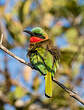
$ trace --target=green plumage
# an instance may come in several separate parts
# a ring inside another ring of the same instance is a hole
[[[45,75],[45,92],[46,96],[51,97],[52,97],[52,79],[54,76],[56,72],[57,66],[58,68],[59,58],[59,53],[60,55],[58,48],[53,46],[53,44],[51,40],[50,39],[46,39],[47,34],[44,32],[44,30],[38,27],[33,29],[32,28],[32,32],[37,35],[38,34],[40,34],[40,36],[42,35],[46,38],[44,39],[43,40],[43,41],[35,43],[30,43],[30,47],[28,53],[28,55],[30,59],[30,61],[33,67],[37,70],[43,75]]]
[[[58,65],[58,60],[55,60],[55,62],[53,56],[46,48],[45,46],[45,48],[41,47],[36,47],[34,50],[34,52],[33,50],[30,56],[30,61],[32,65],[33,65],[35,69],[41,71],[39,72],[43,74],[44,75],[48,73],[46,72],[51,72],[51,73],[53,77],[56,72],[56,69]]]

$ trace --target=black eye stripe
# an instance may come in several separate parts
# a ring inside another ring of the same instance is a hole
[[[35,35],[37,35],[41,36],[43,34],[37,33],[34,32]]]
[[[43,36],[39,36],[40,38],[45,39],[45,37]]]
[[[33,33],[34,35],[39,37],[45,39],[45,38],[42,34],[38,33]]]

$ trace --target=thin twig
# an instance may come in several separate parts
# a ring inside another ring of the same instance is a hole
[[[84,105],[84,100],[80,98],[80,96],[76,93],[71,90],[63,85],[63,84],[59,82],[55,79],[53,77],[53,81],[62,88],[72,97],[77,100],[82,104]],[[6,48],[2,45],[3,35],[1,35],[0,45],[0,49],[1,49],[8,54],[20,62],[32,68],[33,69],[34,69],[30,63],[28,63],[24,60],[18,57],[14,54],[11,52]]]
[[[6,48],[2,45],[3,35],[2,33],[0,43],[0,49],[2,50],[17,60],[22,63],[25,64],[30,67],[33,68],[31,64],[26,62],[26,61],[17,56]]]
[[[54,77],[53,80],[56,84],[57,82],[57,86],[58,85],[62,88],[72,97],[77,100],[82,104],[84,105],[84,100],[80,98],[80,97],[77,93],[66,87],[62,84],[63,83],[58,82]]]
[[[3,33],[1,36],[0,44],[2,44],[3,38]]]

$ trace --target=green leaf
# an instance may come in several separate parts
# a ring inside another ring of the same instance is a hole
[[[14,96],[17,98],[19,98],[23,97],[26,93],[24,89],[18,86],[17,86],[14,92]]]
[[[70,28],[67,30],[65,35],[66,35],[68,42],[72,44],[77,44],[78,40],[77,38],[78,36],[78,32],[75,28],[71,27],[73,28]],[[75,41],[75,42],[74,43],[74,41]]]

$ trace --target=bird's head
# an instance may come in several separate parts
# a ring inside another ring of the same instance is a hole
[[[25,30],[23,31],[27,33],[30,35],[30,43],[35,43],[43,41],[48,39],[48,35],[47,34],[43,29],[39,27],[37,27],[33,28],[31,31]]]

